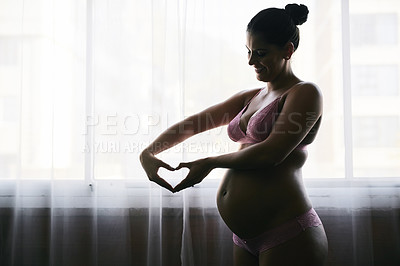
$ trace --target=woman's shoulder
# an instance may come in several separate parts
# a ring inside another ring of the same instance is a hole
[[[285,97],[295,97],[306,96],[309,98],[313,98],[322,99],[322,93],[319,87],[315,83],[311,82],[301,81],[293,86],[292,88],[287,91]]]
[[[251,101],[263,88],[254,88],[250,89],[245,89],[239,92],[238,95],[240,95],[241,98],[242,96],[243,102],[244,106],[245,105]]]
[[[233,114],[236,115],[240,110],[244,108],[247,104],[261,89],[260,88],[258,89],[245,89],[238,92],[237,92],[225,100],[224,101],[212,106],[205,110],[206,112],[210,112],[210,110],[213,110],[219,112],[227,112],[233,115]]]
[[[295,93],[299,93],[299,91],[304,92],[314,93],[321,94],[321,91],[319,87],[315,83],[307,81],[302,81],[293,86],[292,91]]]
[[[296,109],[301,110],[299,109],[309,108],[312,106],[319,107],[316,109],[321,109],[323,104],[323,99],[321,91],[319,87],[315,83],[309,82],[305,82],[301,81],[284,93],[281,97],[280,109],[283,109],[284,105],[292,109]]]
[[[251,97],[255,95],[264,88],[252,88],[250,89],[244,89],[240,91],[235,94],[236,95],[244,97]]]

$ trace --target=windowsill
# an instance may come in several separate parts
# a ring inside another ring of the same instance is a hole
[[[215,197],[220,180],[214,179],[206,179],[199,185],[179,193],[174,194],[146,180],[118,181],[96,181],[91,187],[86,181],[72,181],[58,180],[52,182],[48,180],[25,180],[21,182],[15,182],[15,180],[0,180],[0,208],[12,208],[17,206],[23,208],[141,208],[154,207],[179,208],[183,207],[183,202],[187,200],[191,201],[191,207],[208,208],[216,208]],[[341,179],[304,179],[304,181],[308,194],[315,208],[400,208],[400,178],[387,178],[377,179],[358,178],[353,180]]]
[[[322,179],[324,178],[316,179],[304,179],[304,184],[305,182],[306,187],[314,187],[318,188],[319,187],[323,188],[348,187],[364,187],[368,188],[375,187],[400,187],[400,177],[395,177],[391,178],[353,178],[349,179],[341,178],[334,178]]]

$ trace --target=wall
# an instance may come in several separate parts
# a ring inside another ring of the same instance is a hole
[[[149,234],[148,222],[149,218],[148,211],[141,209],[100,209],[96,211],[87,209],[24,209],[17,212],[12,209],[2,208],[0,212],[0,265],[51,265],[50,261],[55,265],[147,265],[148,256],[161,256],[164,265],[180,265],[180,251],[182,227],[182,211],[178,209],[163,209],[162,214],[162,238],[157,234]],[[395,227],[399,224],[400,209],[382,210],[361,210],[351,212],[345,209],[317,209],[324,223],[330,244],[329,265],[400,265],[400,243],[399,228]],[[232,265],[232,251],[231,232],[225,227],[219,228],[217,209],[202,210],[198,209],[190,209],[190,229],[192,233],[193,255],[197,265]],[[157,244],[147,249],[148,237],[153,238],[151,242]]]

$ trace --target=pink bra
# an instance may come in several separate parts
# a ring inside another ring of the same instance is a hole
[[[244,132],[240,127],[240,119],[242,115],[247,109],[249,105],[252,100],[262,89],[259,90],[259,91],[246,105],[236,116],[229,124],[227,129],[229,137],[234,141],[243,144],[251,144],[258,143],[264,141],[268,137],[272,130],[274,124],[279,114],[279,103],[282,96],[278,97],[271,103],[255,113],[251,116],[248,122],[246,131]],[[295,149],[302,150],[306,150],[307,144],[300,143]]]
[[[246,131],[245,132],[241,129],[240,124],[240,119],[242,115],[247,109],[249,105],[252,100],[262,89],[246,104],[246,105],[236,116],[229,124],[227,129],[229,137],[234,141],[242,144],[262,142],[264,140],[268,137],[271,131],[276,119],[279,114],[279,110],[278,109],[281,96],[277,98],[272,102],[251,116],[248,122]]]

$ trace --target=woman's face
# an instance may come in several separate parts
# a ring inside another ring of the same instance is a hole
[[[248,50],[248,61],[249,65],[254,66],[256,74],[257,79],[261,81],[266,82],[274,81],[278,75],[282,73],[286,64],[285,58],[287,54],[284,49],[278,47],[278,46],[270,44],[263,39],[259,34],[247,33],[247,41],[246,46]]]

